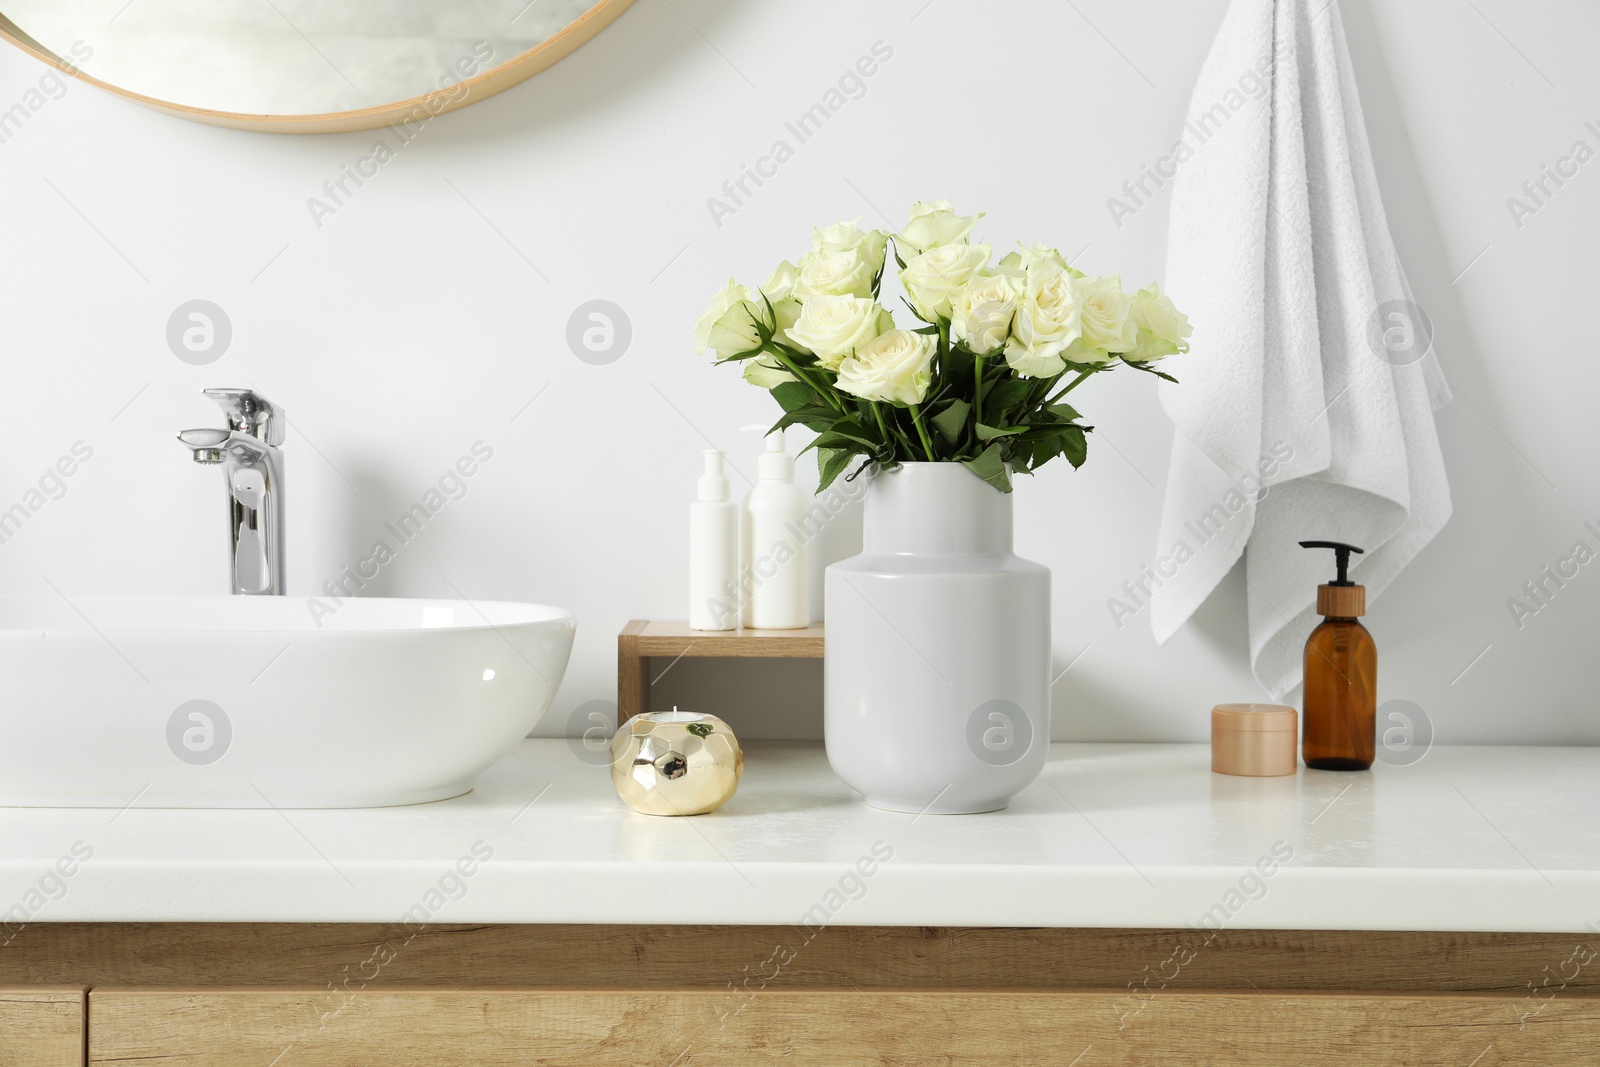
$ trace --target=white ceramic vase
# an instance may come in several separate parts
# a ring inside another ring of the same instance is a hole
[[[1017,557],[1012,550],[1012,497],[993,488],[960,463],[912,462],[874,476],[865,503],[864,552],[830,566],[826,574],[825,735],[827,754],[834,771],[876,807],[899,811],[951,814],[998,810],[1038,775],[1046,759],[1050,728],[1050,573],[1047,567]]]

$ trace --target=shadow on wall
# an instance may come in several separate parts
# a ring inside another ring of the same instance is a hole
[[[1247,665],[1251,662],[1244,575],[1245,559],[1241,556],[1215,592],[1196,611],[1186,625],[1210,654],[1220,659]],[[1205,707],[1201,732],[1209,739],[1209,707]]]
[[[1499,578],[1486,569],[1477,583],[1460,581],[1466,561],[1492,560],[1499,538],[1518,535],[1531,523],[1550,529],[1564,526],[1540,480],[1499,429],[1513,425],[1486,371],[1487,359],[1473,330],[1461,286],[1472,252],[1452,251],[1428,188],[1388,57],[1372,0],[1351,0],[1341,5],[1390,228],[1419,303],[1432,318],[1442,366],[1456,399],[1436,414],[1456,511],[1434,542],[1397,579],[1380,605],[1386,614],[1380,643],[1387,663],[1430,665],[1402,676],[1403,690],[1397,692],[1392,672],[1386,695],[1405,697],[1433,710],[1441,735],[1450,731],[1443,712],[1459,700],[1456,670],[1482,656],[1497,632],[1487,627],[1439,627],[1439,618],[1474,619],[1484,618],[1484,583]],[[1523,738],[1521,743],[1557,743],[1593,740],[1570,734]],[[1479,694],[1489,700],[1514,696],[1509,690]],[[1494,686],[1511,685],[1512,675],[1500,675]]]
[[[521,141],[541,127],[596,121],[596,117],[619,107],[634,107],[641,96],[651,93],[656,85],[670,82],[679,68],[705,60],[706,39],[716,39],[718,29],[748,0],[705,0],[695,5],[692,24],[675,4],[638,0],[614,22],[576,52],[520,85],[451,114],[455,121],[440,128],[440,142],[453,144],[511,138]]]
[[[435,482],[404,488],[392,478],[392,470],[367,461],[344,464],[352,486],[341,498],[341,533],[335,540],[334,551],[305,576],[306,594],[326,600],[325,608],[335,608],[344,597],[384,597],[453,598],[459,595],[443,568],[444,550],[453,537],[439,526],[458,523],[471,492],[473,474],[463,474],[461,464],[476,472],[486,462],[481,441],[469,452],[464,452]]]
[[[1210,709],[1218,700],[1229,699],[1197,690],[1192,704],[1180,708],[1152,705],[1138,686],[1103,687],[1095,684],[1095,672],[1082,669],[1071,657],[1080,655],[1086,660],[1096,654],[1092,645],[1072,651],[1065,649],[1058,622],[1054,668],[1058,673],[1052,687],[1052,739],[1077,742],[1207,742],[1210,735]],[[1197,642],[1210,660],[1230,664],[1249,664],[1249,650],[1242,558],[1167,646]],[[1143,615],[1128,625],[1142,627],[1141,641],[1150,641],[1148,654],[1154,658],[1160,654],[1150,637],[1148,619]]]
[[[344,567],[355,573],[364,584],[354,592],[363,597],[394,597],[406,595],[400,589],[397,565],[405,546],[389,528],[395,518],[403,515],[413,502],[390,476],[392,472],[382,467],[368,464],[358,464],[350,467],[350,476],[360,488],[347,493],[344,499],[346,510],[343,548],[337,564],[341,571],[314,576],[314,595],[325,595],[324,581],[341,582]]]
[[[572,124],[603,123],[606,112],[634,106],[657,85],[669,83],[681,67],[704,60],[702,34],[714,38],[717,30],[746,0],[706,0],[696,6],[692,24],[672,6],[638,0],[615,21],[570,55],[518,85],[426,122],[425,136],[442,151],[450,147],[507,139],[525,143],[542,128]],[[353,148],[367,149],[382,129],[347,133],[274,137],[274,150],[289,156],[300,154],[319,162],[326,160],[326,142],[344,140]],[[231,135],[254,138],[261,135],[226,130]],[[514,57],[494,56],[496,66]]]
[[[823,677],[821,660],[696,659],[686,657],[673,666],[668,658],[651,660],[652,677],[658,679],[652,687],[651,710],[670,710],[674,705],[700,713],[709,713],[724,719],[741,739],[818,740],[822,738]]]
[[[855,556],[863,550],[864,517],[865,494],[846,502],[840,510],[818,528],[817,534],[808,546],[811,553],[810,573],[812,617],[814,621],[823,621],[825,609],[825,572],[828,565]]]
[[[1342,8],[1366,124],[1380,180],[1386,215],[1408,277],[1435,327],[1434,336],[1444,338],[1441,365],[1453,388],[1471,390],[1470,405],[1478,407],[1489,420],[1500,423],[1505,417],[1486,385],[1483,357],[1460,294],[1453,282],[1462,266],[1447,259],[1448,243],[1431,200],[1413,147],[1416,143],[1404,119],[1404,111],[1368,0],[1349,0]],[[1495,490],[1506,499],[1531,505],[1522,480],[1507,473]]]

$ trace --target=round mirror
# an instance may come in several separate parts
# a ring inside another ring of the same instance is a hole
[[[0,0],[0,34],[44,61],[159,110],[218,125],[285,132],[335,132],[417,121],[460,107],[514,85],[569,54],[616,18],[633,0],[358,0],[342,3],[319,0]]]

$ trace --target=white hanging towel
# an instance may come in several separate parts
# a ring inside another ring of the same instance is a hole
[[[1152,624],[1158,643],[1171,638],[1244,554],[1252,667],[1259,682],[1277,699],[1301,681],[1303,641],[1316,623],[1315,586],[1333,578],[1332,553],[1300,549],[1302,539],[1332,539],[1361,546],[1353,575],[1375,598],[1448,521],[1452,505],[1432,412],[1451,398],[1431,345],[1431,328],[1411,300],[1382,207],[1338,7],[1332,0],[1233,0],[1202,70],[1188,113],[1173,191],[1166,289],[1191,317],[1194,347],[1174,368],[1183,384],[1162,386],[1161,401],[1176,426],[1151,598]]]

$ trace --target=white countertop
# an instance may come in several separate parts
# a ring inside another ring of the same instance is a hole
[[[1436,748],[1415,764],[1359,774],[1307,771],[1280,780],[1213,776],[1204,745],[1056,744],[1044,774],[1004,812],[974,816],[913,816],[872,810],[833,775],[818,744],[752,743],[740,794],[718,814],[682,819],[635,815],[615,798],[606,769],[583,763],[564,740],[529,740],[487,772],[472,795],[415,807],[343,811],[198,811],[143,809],[0,809],[0,905],[6,921],[398,921],[409,912],[416,922],[789,924],[810,920],[843,925],[1183,927],[1581,932],[1600,918],[1600,748]]]

